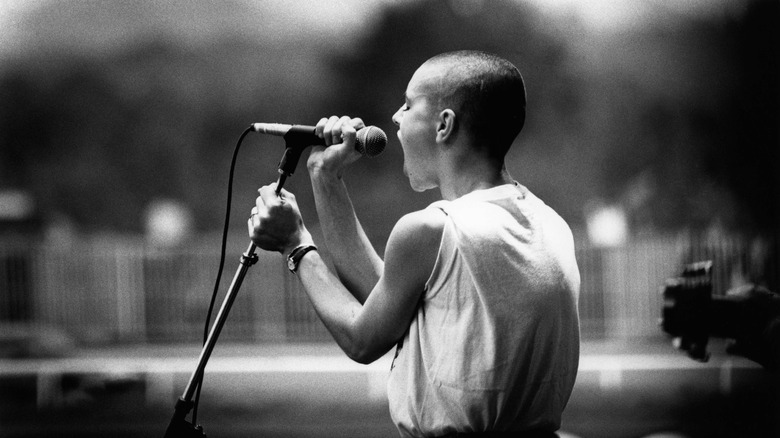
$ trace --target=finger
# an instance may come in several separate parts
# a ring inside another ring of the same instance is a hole
[[[258,212],[263,208],[267,208],[273,205],[278,204],[280,200],[278,195],[276,193],[276,183],[264,186],[259,189],[258,192],[260,196],[257,200]]]
[[[354,145],[356,136],[356,131],[354,127],[348,124],[343,126],[342,131],[342,139],[343,143],[350,145]]]
[[[324,130],[326,125],[329,119],[322,117],[316,125],[315,128],[315,133],[318,137],[323,138],[324,136]]]
[[[260,227],[261,218],[259,214],[251,215],[249,219],[248,217],[247,223],[250,233],[252,233],[257,229]]]
[[[295,202],[295,195],[283,188],[278,195],[276,191],[277,184],[274,183],[269,185],[261,187],[258,191],[260,195],[257,201],[258,207],[258,214],[261,214],[263,211],[275,206],[283,204],[288,200]]]
[[[279,196],[282,200],[289,199],[293,200],[295,199],[295,195],[287,190],[283,188],[282,188],[279,194]],[[276,187],[275,184],[274,187]]]
[[[295,195],[291,192],[287,191],[287,190],[282,188],[279,193],[274,192],[277,196],[277,205],[284,205],[288,203],[296,204]]]
[[[331,116],[326,123],[324,128],[323,135],[323,139],[325,140],[326,146],[330,146],[333,144],[333,140],[332,131],[335,125],[338,123],[339,119],[337,116]],[[337,142],[340,143],[340,140]]]
[[[366,126],[364,122],[361,118],[357,117],[359,118],[354,118],[351,120],[351,124],[353,128],[357,131],[365,127]]]
[[[265,215],[267,211],[267,208],[264,201],[263,201],[262,197],[257,197],[255,203],[256,204],[250,216],[250,220],[256,221],[262,216],[260,215]]]
[[[338,119],[331,132],[333,144],[339,144],[343,142],[343,133],[344,129],[350,127],[351,118],[347,116],[343,116]]]
[[[247,224],[250,235],[254,235],[254,230],[259,227],[260,223],[260,209],[257,207],[253,207],[250,216],[247,221]],[[263,203],[258,197],[257,203]]]

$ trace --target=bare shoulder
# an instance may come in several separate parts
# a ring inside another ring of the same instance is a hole
[[[385,277],[395,282],[405,283],[411,290],[421,291],[431,272],[435,263],[440,245],[446,217],[443,212],[435,209],[426,209],[405,215],[396,224],[391,233],[385,252]]]
[[[398,221],[393,229],[390,237],[390,241],[396,240],[407,241],[412,244],[420,245],[418,244],[437,242],[441,239],[446,217],[442,211],[432,208],[428,208],[407,214]]]

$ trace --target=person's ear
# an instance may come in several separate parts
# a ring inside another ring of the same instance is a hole
[[[452,109],[445,109],[439,113],[439,118],[436,131],[436,141],[440,143],[451,142],[454,138],[456,130],[456,115]]]

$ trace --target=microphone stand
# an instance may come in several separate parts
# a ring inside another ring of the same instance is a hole
[[[251,240],[248,248],[242,255],[240,259],[240,265],[234,277],[200,354],[198,363],[183,393],[176,402],[173,414],[165,433],[164,438],[195,438],[206,437],[202,426],[192,424],[185,419],[194,406],[193,396],[202,378],[206,364],[209,359],[226,320],[231,307],[237,295],[249,267],[253,265],[258,261],[258,257],[255,253],[256,246]],[[305,139],[298,134],[292,133],[284,137],[286,141],[286,148],[279,165],[279,176],[276,187],[276,194],[279,195],[286,180],[294,171],[301,153],[307,147]]]
[[[216,343],[218,337],[224,325],[231,307],[236,297],[248,269],[258,261],[258,257],[255,253],[256,246],[251,242],[245,253],[241,256],[239,268],[236,273],[201,352],[196,370],[192,374],[183,394],[176,402],[173,415],[165,434],[164,438],[173,438],[206,437],[201,425],[196,426],[186,421],[186,417],[194,406],[193,397],[206,365]]]

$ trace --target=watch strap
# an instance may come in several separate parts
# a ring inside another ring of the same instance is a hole
[[[287,258],[288,269],[295,274],[297,272],[300,261],[307,252],[318,249],[315,245],[302,245],[297,247],[291,251]]]

